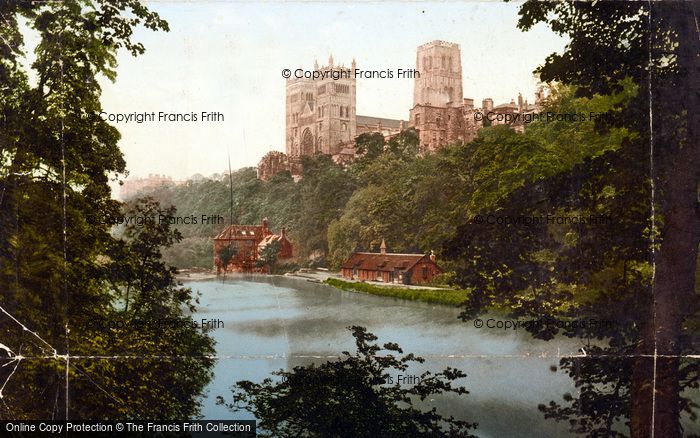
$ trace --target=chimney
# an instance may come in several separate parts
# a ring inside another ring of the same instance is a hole
[[[281,236],[284,237],[286,236],[286,227],[283,226],[281,229]]]
[[[384,238],[380,246],[380,254],[385,255],[386,253],[386,248],[387,250],[386,244]]]
[[[435,263],[436,261],[436,256],[433,250],[431,250],[430,255],[429,257],[431,261]]]

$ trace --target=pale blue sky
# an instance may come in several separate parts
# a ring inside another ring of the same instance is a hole
[[[115,84],[104,81],[103,106],[107,112],[124,113],[149,111],[184,112],[218,111],[226,114],[224,123],[152,123],[119,125],[123,137],[120,145],[125,154],[128,168],[133,176],[162,173],[181,179],[196,173],[207,175],[225,170],[228,150],[234,168],[255,165],[268,150],[284,150],[284,82],[281,69],[301,67],[311,69],[316,58],[323,66],[331,53],[337,63],[349,64],[354,56],[360,69],[414,68],[416,46],[437,39],[455,42],[461,45],[464,95],[478,101],[491,96],[497,104],[516,98],[519,91],[530,101],[534,100],[535,83],[532,72],[550,53],[561,50],[566,43],[542,25],[524,34],[516,28],[518,4],[497,2],[383,3],[374,2],[352,3],[307,2],[303,3],[202,1],[180,2],[157,1],[147,3],[170,23],[170,33],[138,30],[134,36],[146,46],[146,54],[136,58],[120,52],[118,78]],[[413,79],[358,79],[357,114],[406,119],[412,103]]]

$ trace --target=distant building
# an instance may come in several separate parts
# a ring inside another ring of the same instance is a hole
[[[415,254],[386,253],[386,243],[382,241],[380,253],[364,252],[357,252],[351,255],[342,265],[342,276],[347,279],[363,281],[374,281],[387,283],[408,284],[423,284],[430,283],[434,277],[442,272],[435,262],[435,255]]]
[[[267,219],[264,218],[261,225],[244,225],[232,224],[225,228],[214,240],[214,248],[213,261],[218,274],[224,271],[229,272],[264,272],[266,268],[257,266],[261,251],[268,245],[274,242],[279,242],[278,260],[290,260],[293,256],[293,246],[286,236],[286,228],[282,228],[280,234],[273,234],[269,228]],[[234,248],[235,255],[231,259],[225,269],[220,256],[225,248],[230,246]]]
[[[134,197],[145,190],[177,183],[173,181],[170,176],[155,174],[149,174],[148,178],[137,178],[124,181],[120,188],[119,193],[120,199],[125,200]]]
[[[274,176],[283,171],[289,171],[293,177],[299,177],[302,173],[302,168],[301,157],[290,156],[278,151],[271,151],[262,158],[257,167],[257,178],[263,181],[268,181]]]

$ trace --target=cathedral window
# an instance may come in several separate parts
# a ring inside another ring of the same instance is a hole
[[[347,129],[347,125],[344,123],[342,123],[341,126],[342,131],[346,131]]]
[[[420,114],[416,114],[415,117],[415,125],[419,125],[420,123]]]

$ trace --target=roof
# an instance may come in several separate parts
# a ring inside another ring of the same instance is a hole
[[[274,234],[270,234],[263,238],[259,245],[261,247],[267,246],[269,244],[275,242],[280,242],[287,241],[286,237],[282,235]]]
[[[234,239],[239,240],[246,240],[259,239],[263,237],[263,225],[243,225],[231,224],[215,237],[215,240],[221,239],[224,240],[230,240]]]
[[[427,262],[433,263],[426,255],[422,254],[379,253],[361,252],[356,252],[342,264],[342,268],[347,269],[352,269],[382,271],[409,270],[420,261],[425,258]]]
[[[387,128],[396,129],[400,129],[400,127],[402,120],[399,120],[383,118],[368,116],[356,115],[356,125],[367,125],[374,128],[381,122],[382,127]]]
[[[504,108],[518,109],[518,105],[514,103],[506,103],[498,105],[493,109],[506,109]]]

